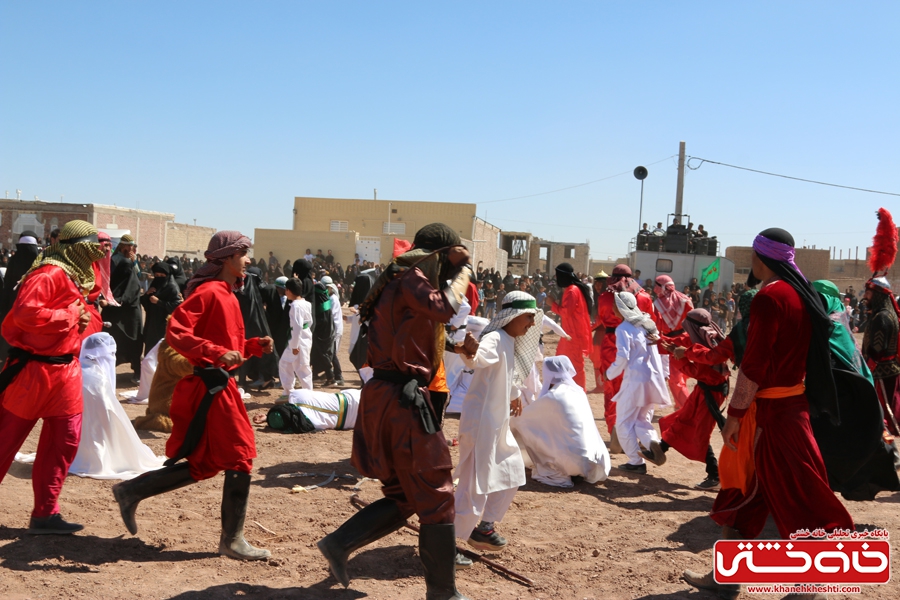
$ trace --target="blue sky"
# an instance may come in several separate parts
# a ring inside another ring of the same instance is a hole
[[[0,59],[0,192],[22,189],[24,198],[115,204],[176,213],[176,219],[226,229],[289,228],[293,196],[370,198],[375,187],[381,199],[477,202],[480,216],[506,230],[526,230],[555,241],[591,241],[593,258],[622,255],[637,228],[640,185],[629,172],[640,163],[650,168],[644,194],[644,221],[663,220],[674,208],[677,144],[684,139],[689,155],[793,176],[900,193],[897,28],[900,6],[897,2],[694,2],[453,2],[20,2],[0,1],[5,46]],[[706,164],[686,176],[684,209],[727,245],[748,245],[759,230],[778,225],[794,233],[798,245],[865,247],[875,230],[875,210],[882,204],[900,215],[900,199],[800,183]],[[625,175],[554,193],[502,202],[495,201],[566,188],[621,173]]]

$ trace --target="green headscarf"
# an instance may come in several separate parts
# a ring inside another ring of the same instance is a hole
[[[734,362],[736,367],[739,366],[742,360],[747,341],[748,330],[750,322],[750,313],[752,301],[758,291],[757,289],[749,289],[741,294],[738,300],[737,306],[742,318],[733,327],[729,335],[732,340],[735,357]]]
[[[833,282],[826,280],[817,280],[812,283],[813,287],[820,293],[826,305],[826,309],[835,324],[829,339],[829,343],[832,353],[836,357],[849,369],[856,371],[874,385],[874,380],[870,371],[857,348],[851,333],[840,318],[845,313],[846,309],[840,298],[840,291]]]

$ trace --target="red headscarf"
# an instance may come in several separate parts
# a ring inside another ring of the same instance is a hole
[[[197,270],[187,284],[184,295],[186,298],[199,285],[207,281],[217,278],[223,268],[223,261],[228,258],[251,247],[251,239],[236,231],[219,231],[211,239],[204,255],[208,261]],[[240,281],[235,283],[239,286],[244,283]]]
[[[675,330],[681,327],[681,319],[686,306],[691,305],[691,301],[687,296],[676,289],[674,282],[669,275],[659,275],[655,280],[654,290],[658,298],[654,303],[660,315],[670,330]]]
[[[628,292],[637,295],[642,288],[633,278],[632,272],[629,266],[624,264],[619,264],[614,267],[612,274],[608,279],[607,284],[607,290],[615,292]]]

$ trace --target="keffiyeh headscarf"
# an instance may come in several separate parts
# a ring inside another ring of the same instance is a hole
[[[677,330],[681,325],[681,318],[684,313],[685,307],[691,304],[690,300],[688,296],[677,290],[671,277],[667,275],[659,275],[655,280],[654,291],[658,297],[654,303],[660,315],[670,330]]]
[[[612,275],[607,279],[607,289],[614,292],[628,292],[635,295],[643,288],[633,279],[633,275],[629,266],[624,264],[619,264],[614,267]]]
[[[120,246],[134,246],[135,242],[134,238],[129,234],[125,234],[120,238],[119,242],[113,252],[118,254]]]
[[[65,224],[61,232],[57,243],[47,248],[42,255],[38,257],[26,275],[38,268],[45,265],[54,265],[60,267],[79,287],[86,296],[95,286],[95,276],[93,268],[93,262],[105,257],[105,252],[99,244],[97,229],[88,222],[80,220],[73,220]]]
[[[708,348],[714,348],[725,339],[724,333],[717,324],[713,321],[709,312],[704,309],[694,309],[689,311],[683,323],[683,328],[689,335],[693,344],[700,344]]]
[[[543,382],[539,397],[545,397],[552,387],[555,388],[562,384],[567,383],[578,386],[574,381],[576,372],[569,358],[564,355],[558,355],[544,358],[542,372]]]
[[[624,320],[637,327],[644,329],[648,335],[657,335],[658,331],[656,325],[650,315],[641,311],[637,306],[637,302],[634,294],[627,292],[619,292],[615,294],[615,303]]]
[[[542,311],[537,309],[535,298],[526,292],[520,291],[513,291],[506,294],[499,311],[491,320],[480,336],[482,340],[488,333],[500,330],[517,317],[523,314],[535,314],[535,324],[528,329],[524,335],[515,338],[515,363],[513,383],[521,388],[530,373],[538,352],[544,315]]]
[[[250,239],[237,231],[219,231],[212,237],[204,254],[207,262],[197,270],[187,284],[184,295],[188,297],[196,287],[206,282],[217,278],[224,266],[224,260],[240,252],[248,250],[251,246]],[[239,279],[235,282],[236,290],[242,288],[243,282]]]

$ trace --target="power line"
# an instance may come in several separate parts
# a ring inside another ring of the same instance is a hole
[[[766,175],[804,182],[833,187],[878,194],[900,197],[900,193],[887,192],[837,184],[802,178],[775,173],[744,167],[729,164],[691,156],[687,159],[686,166],[692,170],[697,170],[705,163],[709,163]],[[689,162],[693,160],[700,161],[695,168]]]
[[[495,200],[479,202],[478,204],[486,204],[502,202],[528,198],[556,193],[589,185],[625,175],[633,173],[633,169],[616,174],[587,182],[549,191],[521,196]],[[673,155],[652,163],[646,166],[652,166],[670,159],[678,155]]]

